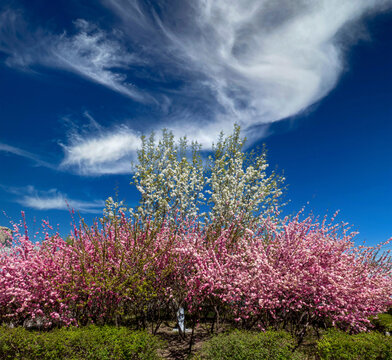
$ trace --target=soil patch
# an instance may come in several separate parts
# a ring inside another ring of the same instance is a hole
[[[202,344],[211,337],[210,331],[210,326],[206,325],[200,325],[196,327],[193,335],[191,353],[190,350],[191,332],[187,332],[183,339],[177,331],[173,331],[173,327],[171,327],[164,325],[166,326],[161,326],[157,334],[155,334],[167,344],[159,351],[159,355],[165,359],[180,360],[187,359],[201,348]]]

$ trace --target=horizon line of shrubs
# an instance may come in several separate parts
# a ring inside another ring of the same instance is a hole
[[[303,337],[310,328],[319,329],[335,326],[348,331],[363,331],[371,326],[369,318],[388,310],[392,303],[392,287],[390,262],[386,255],[376,258],[378,248],[355,247],[345,227],[315,222],[310,218],[279,219],[268,217],[254,227],[244,227],[240,219],[227,228],[200,227],[197,221],[184,219],[175,223],[149,221],[143,226],[123,214],[117,218],[89,228],[85,224],[75,229],[73,236],[66,241],[58,235],[49,236],[40,244],[33,243],[26,234],[16,233],[13,247],[0,254],[0,321],[22,325],[28,319],[40,318],[48,328],[53,325],[124,324],[131,316],[139,328],[145,328],[148,322],[156,332],[164,319],[174,317],[179,307],[184,307],[189,314],[188,324],[192,326],[207,313],[213,312],[215,322],[229,321],[241,328],[267,328],[286,329],[298,338]]]

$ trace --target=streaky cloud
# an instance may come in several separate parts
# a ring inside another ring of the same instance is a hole
[[[16,147],[3,143],[0,142],[0,152],[4,152],[26,158],[33,161],[37,166],[43,166],[51,169],[55,169],[57,168],[53,165],[41,159],[36,155],[32,153]]]
[[[158,126],[171,129],[177,137],[186,135],[189,140],[198,140],[208,151],[220,132],[231,133],[234,123],[240,124],[251,144],[268,134],[268,124],[300,114],[329,94],[336,85],[345,67],[345,51],[363,35],[357,28],[363,17],[392,8],[392,0],[297,0],[206,0],[159,2],[154,7],[138,0],[102,0],[103,4],[117,15],[121,23],[121,28],[130,43],[143,42],[143,54],[150,57],[148,63],[158,67],[171,79],[179,80],[183,85],[177,90],[165,88],[165,82],[161,80],[162,92],[168,100]],[[123,160],[135,157],[133,144],[137,144],[129,127],[126,135],[120,131],[116,134],[110,132],[85,139],[74,139],[72,146],[67,148],[64,164],[77,164],[87,174],[114,172],[110,165],[111,158],[115,164],[123,164]],[[109,148],[108,157],[102,156],[100,149]],[[146,132],[159,129],[155,125],[149,127]]]
[[[82,213],[101,213],[104,206],[104,201],[100,200],[88,201],[78,200],[70,198],[66,195],[56,189],[52,189],[45,191],[39,191],[33,186],[30,185],[25,187],[13,187],[5,188],[7,192],[17,195],[16,201],[23,206],[39,210],[68,210],[73,209]]]
[[[132,162],[136,160],[136,152],[141,144],[140,136],[134,131],[125,126],[110,130],[106,131],[101,128],[93,135],[86,137],[82,134],[72,133],[70,136],[69,143],[62,145],[65,155],[60,167],[64,169],[70,168],[82,175],[122,174],[131,173]]]
[[[52,46],[50,49],[50,55],[41,61],[49,66],[66,69],[76,73],[92,81],[107,87],[140,102],[150,102],[154,99],[147,94],[144,94],[136,88],[133,84],[128,82],[125,71],[129,70],[130,66],[136,64],[140,61],[135,54],[128,53],[117,40],[111,39],[106,33],[84,20],[79,19],[75,21],[75,26],[79,31],[76,35],[68,36],[65,34],[53,38]]]
[[[128,52],[114,34],[107,33],[96,26],[82,19],[75,19],[74,26],[76,33],[71,35],[64,32],[60,34],[55,34],[39,29],[30,29],[23,18],[23,13],[11,10],[7,10],[0,14],[0,51],[8,55],[5,62],[8,66],[17,68],[21,70],[35,72],[34,66],[39,65],[68,71],[76,74],[88,80],[99,84],[141,103],[152,103],[156,100],[147,93],[138,89],[129,81],[126,74],[132,66],[139,64],[141,60],[134,54]]]
[[[392,9],[392,0],[177,0],[152,2],[137,0],[100,0],[100,4],[118,21],[111,32],[101,26],[79,18],[74,21],[75,33],[54,34],[40,29],[31,31],[20,13],[9,11],[0,15],[0,51],[8,55],[6,62],[9,66],[32,70],[36,64],[58,69],[64,69],[144,104],[155,118],[153,122],[145,121],[143,131],[147,133],[162,128],[169,128],[177,137],[186,136],[191,140],[198,140],[208,151],[220,132],[230,133],[235,122],[240,125],[250,144],[266,136],[272,123],[302,114],[329,94],[336,86],[342,73],[347,69],[346,56],[350,48],[363,37],[364,29],[360,27],[365,18]],[[86,135],[72,133],[63,145],[64,157],[60,167],[84,175],[96,175],[129,173],[131,161],[135,160],[137,147],[141,144],[134,127],[128,121],[127,125],[99,128]],[[141,78],[150,85],[138,88],[131,84],[129,79]],[[132,72],[138,65],[143,71]]]
[[[344,67],[345,50],[349,48],[348,39],[353,43],[361,36],[356,27],[364,16],[390,9],[392,5],[392,0],[297,0],[215,0],[163,1],[152,7],[138,0],[102,0],[103,4],[112,10],[122,21],[123,30],[133,41],[145,35],[155,34],[150,51],[152,55],[160,60],[163,68],[171,58],[171,67],[176,69],[179,78],[185,77],[183,92],[203,101],[208,108],[205,134],[211,143],[217,132],[210,132],[211,128],[231,129],[233,122],[239,123],[245,131],[259,125],[265,125],[299,114],[323,98],[335,87]],[[180,102],[174,97],[172,106],[190,106],[191,102]],[[175,121],[175,130],[179,133],[184,123],[189,127],[189,123]],[[264,131],[258,137],[253,130],[248,132],[255,141],[264,136]],[[169,128],[172,120],[169,116],[163,124]],[[194,122],[199,121],[200,116],[194,116]]]

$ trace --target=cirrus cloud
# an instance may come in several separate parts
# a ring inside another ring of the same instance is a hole
[[[140,147],[141,143],[139,135],[130,129],[124,126],[109,132],[100,130],[98,135],[86,138],[82,135],[73,133],[70,137],[69,144],[63,146],[65,156],[60,166],[63,168],[72,168],[82,175],[93,175],[130,173],[132,161],[136,161],[136,150]]]
[[[8,192],[17,196],[15,201],[20,204],[27,207],[39,210],[66,210],[73,209],[82,213],[101,213],[104,206],[104,201],[100,200],[87,201],[74,199],[71,198],[57,189],[51,189],[46,191],[38,190],[33,186],[30,185],[25,187],[6,187],[2,186],[3,189]]]
[[[151,114],[143,123],[145,133],[164,127],[172,130],[177,137],[187,135],[190,140],[199,140],[207,150],[221,130],[230,132],[234,123],[239,124],[250,141],[257,141],[266,135],[270,124],[302,113],[325,97],[335,88],[342,73],[347,68],[346,55],[352,45],[362,38],[365,32],[360,26],[365,18],[392,8],[392,0],[186,0],[162,1],[154,3],[136,0],[103,0],[90,6],[104,5],[116,23],[113,31],[105,30],[101,24],[79,19],[74,20],[75,33],[53,34],[41,29],[29,34],[28,27],[15,12],[1,15],[0,30],[0,51],[7,54],[6,65],[27,69],[35,64],[69,71],[143,104]],[[139,140],[129,121],[125,126],[120,119],[117,124],[85,136],[71,135],[63,146],[64,156],[61,167],[86,175],[111,174],[129,172],[129,162],[134,159]],[[133,71],[136,67],[144,71]]]

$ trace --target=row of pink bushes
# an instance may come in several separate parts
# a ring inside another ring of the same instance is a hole
[[[21,324],[27,319],[42,318],[48,325],[81,325],[89,323],[122,323],[127,319],[139,319],[159,325],[164,316],[182,306],[186,308],[194,321],[212,308],[216,315],[231,320],[241,326],[266,328],[271,326],[288,328],[297,333],[304,332],[309,326],[318,327],[333,325],[356,331],[365,330],[369,325],[369,317],[385,311],[392,305],[392,280],[389,253],[378,254],[379,248],[355,247],[352,239],[355,233],[348,233],[346,227],[315,222],[311,217],[302,220],[298,217],[281,221],[269,218],[253,228],[245,228],[239,220],[226,229],[216,225],[201,227],[197,221],[183,220],[173,224],[148,222],[143,225],[124,216],[119,219],[88,227],[82,224],[65,240],[58,235],[46,235],[44,241],[35,243],[15,225],[13,245],[8,251],[0,251],[0,322]]]

